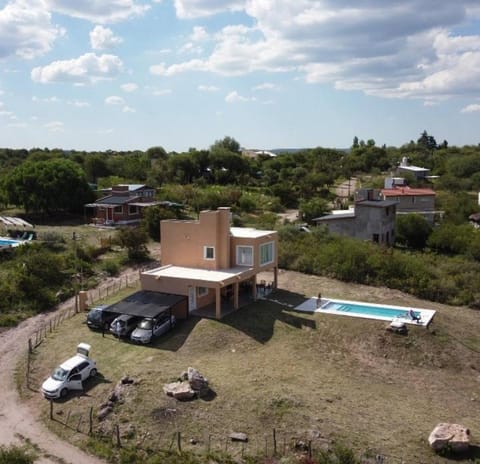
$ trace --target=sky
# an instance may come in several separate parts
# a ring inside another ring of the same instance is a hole
[[[377,145],[398,146],[418,138],[424,129],[438,141],[460,146],[480,143],[480,1],[474,0],[15,0],[0,0],[0,148],[57,148],[81,150],[143,150],[159,145],[170,151],[207,148],[227,135],[235,138],[243,147],[260,149],[323,147],[347,148],[355,137],[375,140]]]

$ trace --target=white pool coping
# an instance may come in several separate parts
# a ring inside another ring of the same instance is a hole
[[[0,244],[0,249],[5,248],[17,247],[18,246],[24,243],[23,242],[23,241],[15,239],[13,239],[10,237],[0,237],[0,241],[1,240],[15,241],[15,243],[11,243],[7,245],[4,245]]]
[[[418,326],[427,327],[431,322],[436,312],[435,310],[414,307],[410,307],[382,304],[377,304],[366,302],[323,298],[319,301],[318,297],[311,297],[295,308],[295,310],[309,312],[315,312],[345,316],[365,318],[366,319],[381,320],[390,322],[395,321],[401,322]],[[326,307],[329,303],[344,304],[362,304],[370,306],[390,309],[401,310],[405,311],[406,317],[386,317],[378,315],[372,315],[359,313],[338,311],[334,309],[327,309]],[[407,316],[408,312],[411,309],[420,314],[420,321],[415,321]]]

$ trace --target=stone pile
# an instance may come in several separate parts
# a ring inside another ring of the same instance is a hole
[[[106,402],[100,406],[100,410],[97,415],[97,419],[100,421],[104,420],[110,413],[113,409],[115,403],[121,402],[123,397],[124,391],[128,386],[134,383],[134,380],[127,375],[122,378],[115,386],[113,390],[110,394]]]

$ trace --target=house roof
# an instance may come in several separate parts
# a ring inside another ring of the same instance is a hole
[[[429,169],[421,167],[409,165],[410,166],[405,166],[399,165],[398,168],[399,169],[407,171],[418,172],[426,172],[430,171]]]
[[[355,211],[350,209],[348,210],[340,210],[333,212],[330,214],[319,217],[313,219],[313,221],[326,221],[330,220],[347,219],[351,219],[355,218]]]
[[[155,317],[169,309],[176,304],[186,299],[186,296],[143,290],[134,293],[120,301],[109,306],[108,311],[114,313],[145,317]]]
[[[185,279],[193,281],[202,281],[207,283],[211,283],[223,285],[228,281],[232,279],[240,279],[243,274],[248,274],[253,269],[249,267],[240,266],[227,269],[215,270],[192,268],[170,265],[164,266],[147,271],[143,274],[153,275],[156,279],[167,278]]]
[[[119,186],[123,187],[127,186],[129,192],[139,190],[143,188],[148,189],[154,189],[144,184],[116,184]]]
[[[427,188],[421,188],[399,187],[388,189],[381,189],[382,194],[386,197],[414,196],[435,196],[436,194],[434,190]]]
[[[258,238],[268,236],[276,233],[276,231],[268,230],[261,230],[253,228],[239,227],[230,227],[231,236],[239,238]]]
[[[356,202],[355,206],[358,207],[366,206],[384,208],[398,204],[398,201],[394,200],[362,200],[357,202]]]

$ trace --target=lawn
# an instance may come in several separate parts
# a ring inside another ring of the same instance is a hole
[[[96,412],[122,376],[128,375],[138,382],[127,388],[124,400],[101,425],[95,420],[94,426],[109,434],[119,425],[123,444],[131,443],[140,447],[169,448],[174,432],[181,431],[184,449],[203,449],[207,447],[237,452],[241,449],[225,440],[230,432],[245,432],[249,437],[245,453],[272,452],[274,428],[279,450],[296,439],[311,440],[313,447],[321,447],[333,440],[340,441],[361,453],[368,449],[412,463],[448,462],[445,458],[435,457],[425,441],[437,422],[457,422],[469,427],[479,437],[478,416],[480,409],[480,321],[478,312],[421,301],[396,291],[342,283],[328,279],[289,272],[280,272],[280,289],[271,296],[279,302],[260,300],[219,321],[191,318],[182,322],[153,346],[137,346],[88,330],[83,313],[65,322],[39,346],[34,356],[32,386],[38,388],[51,369],[71,354],[80,341],[90,343],[101,375],[89,385],[84,395],[70,395],[66,401],[55,403],[54,415],[60,422],[69,417],[70,429],[48,419],[49,406],[39,393],[30,393],[27,400],[39,408],[48,425],[60,435],[81,446],[87,442],[87,436],[75,430],[79,421],[85,423],[90,407]],[[407,337],[385,332],[385,322],[338,316],[295,312],[288,306],[320,292],[327,297],[430,308],[438,310],[430,330],[412,326]],[[210,380],[212,393],[208,398],[179,403],[162,392],[163,384],[174,380],[190,366],[195,367]]]

